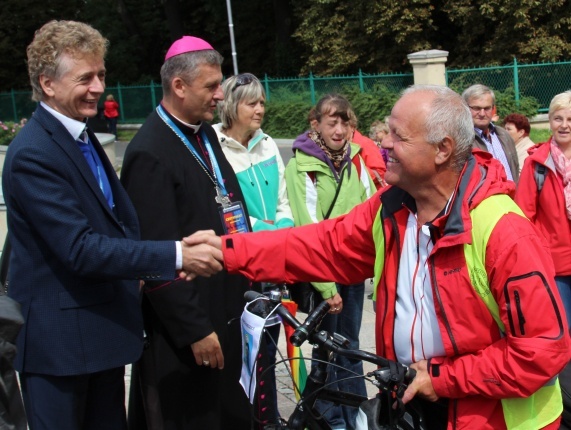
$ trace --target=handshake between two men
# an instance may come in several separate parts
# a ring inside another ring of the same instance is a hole
[[[222,250],[222,238],[216,235],[213,230],[205,230],[203,231],[198,231],[191,235],[182,239],[183,255],[183,270],[179,272],[180,279],[184,279],[190,281],[199,276],[209,277],[219,272],[224,269],[224,256]],[[337,314],[341,312],[343,308],[343,300],[338,293],[326,299],[330,306],[330,314]]]
[[[216,235],[213,230],[201,230],[187,237],[183,238],[181,242],[182,250],[182,269],[179,273],[180,278],[190,281],[199,276],[209,277],[219,272],[224,268],[223,263],[222,242],[220,237]]]

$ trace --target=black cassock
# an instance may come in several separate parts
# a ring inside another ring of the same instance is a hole
[[[129,424],[131,429],[144,430],[143,397],[145,400],[148,429],[250,429],[251,422],[249,402],[239,382],[241,365],[241,341],[240,318],[245,302],[243,295],[250,287],[250,282],[242,276],[229,274],[224,271],[209,278],[198,278],[191,282],[182,281],[166,284],[149,282],[143,287],[142,304],[147,336],[147,344],[141,361],[133,367],[131,398],[129,408]],[[213,229],[218,236],[224,233],[212,181],[179,137],[153,112],[126,149],[121,179],[138,213],[143,240],[178,240],[199,230]],[[224,352],[225,366],[222,371],[196,364],[190,345],[215,331]],[[221,171],[225,186],[233,201],[244,201],[238,182],[230,165],[223,154],[214,131],[210,125],[203,124],[201,129],[210,143]],[[189,140],[200,155],[204,154],[192,129],[170,117]]]

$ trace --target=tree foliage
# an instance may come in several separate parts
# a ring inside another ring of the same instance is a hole
[[[351,2],[339,0],[231,0],[239,71],[275,77],[302,74],[326,75],[363,72],[410,71],[407,54],[424,49],[440,49],[449,51],[448,66],[456,67],[507,64],[515,57],[522,63],[565,60],[571,58],[571,1],[565,0],[366,0]],[[134,84],[158,79],[165,52],[172,41],[184,34],[191,34],[208,39],[224,56],[223,74],[233,74],[232,53],[225,0],[27,0],[24,7],[20,0],[3,0],[0,17],[0,91],[29,88],[25,62],[25,49],[32,39],[35,30],[50,19],[81,19],[99,29],[111,42],[107,59],[108,83]]]
[[[0,75],[0,91],[29,88],[26,66],[26,47],[31,41],[36,30],[50,20],[81,20],[97,28],[111,42],[106,61],[108,83],[113,85],[117,83],[126,84],[147,83],[151,80],[159,81],[159,73],[166,51],[172,42],[184,34],[189,34],[207,39],[224,56],[223,73],[227,75],[233,74],[233,69],[226,0],[27,0],[25,8],[19,0],[3,0],[0,10]],[[297,74],[301,66],[301,56],[298,52],[299,48],[292,44],[291,34],[294,22],[289,0],[232,0],[232,6],[238,66],[241,72],[249,71],[258,75],[289,76]]]
[[[15,88],[29,88],[26,60],[26,47],[33,39],[34,33],[42,24],[56,18],[61,19],[78,19],[78,12],[82,6],[82,0],[53,0],[48,2],[40,0],[27,0],[24,8],[21,1],[11,0],[3,0],[0,14],[0,90],[6,91]]]
[[[346,2],[342,0],[305,0],[297,5],[296,11],[302,18],[295,36],[306,49],[306,57],[304,71],[311,70],[317,74],[354,73],[360,68],[365,71],[374,72],[392,70],[401,70],[407,63],[406,54],[419,50],[439,47],[431,45],[429,35],[433,33],[432,12],[434,8],[428,0],[385,0],[381,2],[374,0],[363,0],[359,2]]]
[[[571,52],[571,3],[565,0],[489,0],[485,2],[479,2],[472,0],[446,0],[443,4],[443,9],[458,36],[452,40],[451,46],[455,51],[451,64],[456,65],[499,64],[508,62],[515,56],[521,62],[555,61],[568,58]]]
[[[569,58],[571,51],[571,2],[564,0],[490,0],[484,2],[473,0],[364,0],[358,2],[346,2],[342,0],[298,0],[295,9],[301,21],[294,35],[304,49],[304,72],[311,70],[316,74],[355,73],[359,68],[367,72],[398,71],[408,67],[407,54],[425,49],[441,49],[449,52],[448,66],[462,66],[504,64],[511,61],[514,56],[521,62],[556,61]]]

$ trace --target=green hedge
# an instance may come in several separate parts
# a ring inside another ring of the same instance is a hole
[[[277,102],[268,102],[266,105],[266,111],[262,128],[264,132],[274,138],[294,138],[309,128],[307,117],[311,107],[310,103],[299,101],[279,101]]]
[[[312,106],[309,102],[301,101],[311,99],[302,94],[299,98],[292,100],[269,101],[266,105],[266,112],[263,125],[264,132],[274,138],[294,138],[309,128],[307,115]],[[376,85],[367,93],[360,92],[358,87],[352,86],[343,87],[341,92],[351,103],[359,121],[358,128],[364,135],[368,135],[371,122],[377,120],[382,120],[389,115],[393,105],[398,100],[400,93],[393,91],[382,85]],[[518,104],[515,99],[515,93],[512,87],[508,87],[504,92],[495,91],[498,113],[500,120],[510,113],[521,113],[530,118],[538,113],[539,104],[534,97],[521,97]]]
[[[267,102],[263,128],[266,133],[274,138],[294,138],[310,127],[307,120],[308,113],[312,106],[309,102],[302,100],[310,100],[309,96],[302,96],[295,100],[271,101]],[[382,85],[376,85],[367,93],[360,92],[358,87],[352,86],[346,86],[340,91],[351,103],[359,121],[358,129],[364,134],[368,136],[370,124],[376,120],[382,120],[389,114],[392,107],[398,98],[399,94]]]

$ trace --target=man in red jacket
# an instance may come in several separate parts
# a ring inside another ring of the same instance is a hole
[[[470,112],[458,94],[444,86],[413,86],[407,90],[393,108],[389,121],[390,133],[382,142],[389,155],[385,179],[390,185],[346,215],[316,224],[274,232],[209,238],[210,244],[222,248],[225,266],[229,272],[267,280],[329,280],[349,284],[375,275],[377,300],[376,341],[378,354],[408,364],[418,372],[403,396],[405,404],[413,399],[421,405],[429,429],[520,429],[558,428],[562,409],[561,393],[556,376],[569,359],[570,344],[561,301],[553,280],[554,270],[547,246],[534,227],[513,202],[514,183],[506,179],[502,166],[488,153],[472,149],[473,127]]]

